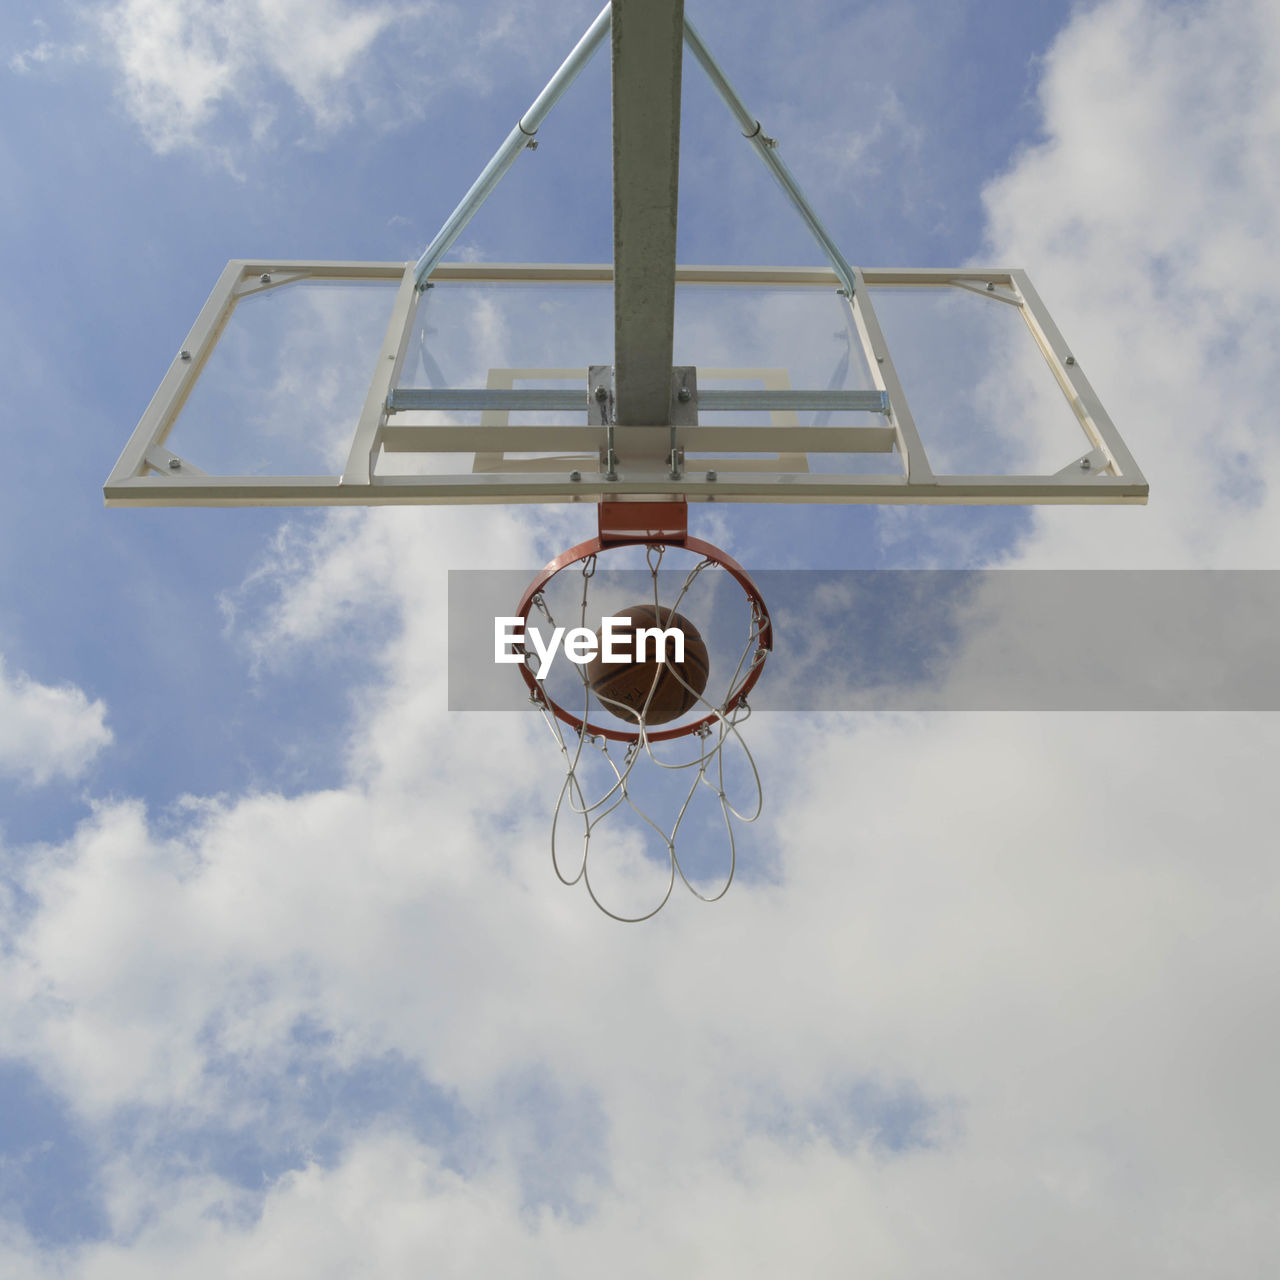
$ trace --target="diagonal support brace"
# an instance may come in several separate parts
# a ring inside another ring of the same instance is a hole
[[[854,289],[854,271],[810,204],[778,152],[775,140],[765,136],[759,120],[750,113],[696,29],[686,16],[684,23],[684,37],[686,45],[695,56],[715,88],[735,116],[743,133],[766,165],[821,248],[846,291],[852,296]]]
[[[415,265],[414,280],[419,291],[424,289],[432,272],[518,157],[528,146],[545,118],[591,59],[610,32],[612,5],[606,4],[581,39],[493,157]]]

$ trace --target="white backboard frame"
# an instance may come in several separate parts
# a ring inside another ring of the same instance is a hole
[[[568,393],[458,389],[455,398],[500,414],[478,425],[437,429],[430,448],[499,457],[505,451],[542,452],[581,449],[562,464],[454,474],[376,474],[379,451],[406,453],[412,428],[398,425],[393,388],[402,401],[413,396],[398,386],[420,299],[412,263],[234,260],[228,264],[103,488],[107,506],[345,505],[592,502],[623,497],[725,502],[1030,504],[1035,503],[1145,504],[1149,485],[1023,270],[1004,269],[854,269],[852,297],[829,268],[677,267],[676,284],[808,287],[843,293],[876,390],[834,393],[792,388],[737,393],[737,407],[769,410],[774,426],[707,426],[691,423],[625,429],[634,447],[618,447],[612,478],[605,458],[612,431],[593,416],[585,376],[580,404]],[[211,475],[168,449],[166,441],[240,299],[299,281],[399,282],[393,310],[341,475]],[[936,475],[920,436],[872,303],[870,288],[968,290],[1018,310],[1082,431],[1084,450],[1053,473],[1038,475]],[[611,265],[447,263],[434,267],[431,282],[609,283],[614,278]],[[796,468],[795,457],[808,451],[829,453],[895,452],[901,464],[899,474],[818,474]],[[749,468],[671,468],[668,443],[681,451],[720,450],[761,455]],[[588,421],[553,427],[505,425],[505,409],[562,407],[588,412]],[[794,425],[794,409],[835,407],[867,413],[867,426],[808,428]],[[702,393],[703,408],[712,409],[715,393]]]

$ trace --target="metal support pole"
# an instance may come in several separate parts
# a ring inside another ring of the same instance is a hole
[[[611,27],[611,4],[606,4],[584,35],[493,157],[415,265],[414,278],[419,291],[424,288],[431,273],[520,154],[527,147],[548,114],[604,41]]]
[[[657,427],[671,422],[681,90],[683,54],[684,0],[615,0],[612,35],[613,203],[615,302],[614,382],[615,422],[620,426]]]
[[[686,16],[684,24],[684,40],[738,121],[744,135],[757,151],[821,247],[846,290],[852,296],[854,288],[854,271],[810,205],[793,176],[779,155],[774,140],[765,136],[759,121],[749,112],[693,25]]]

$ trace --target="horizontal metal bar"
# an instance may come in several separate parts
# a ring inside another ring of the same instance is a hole
[[[454,410],[588,411],[589,405],[584,372],[584,386],[576,389],[562,388],[545,389],[539,388],[502,389],[486,388],[440,388],[436,389],[394,388],[387,399],[387,412]]]
[[[478,283],[527,282],[586,283],[613,283],[614,275],[612,264],[565,264],[474,262],[443,262],[433,270],[432,282]],[[677,265],[676,278],[678,284],[821,287],[835,290],[842,287],[834,271],[826,267],[770,267],[703,265]]]
[[[699,411],[813,410],[885,413],[888,409],[888,396],[881,390],[807,390],[803,389],[781,390],[734,389],[730,390],[700,389],[698,395]]]
[[[228,265],[237,269],[244,278],[259,278],[262,274],[295,276],[319,279],[358,279],[379,280],[392,279],[398,282],[403,276],[409,263],[365,260],[232,259]]]
[[[1013,269],[997,268],[863,268],[862,273],[866,284],[875,287],[910,286],[935,287],[949,286],[952,282],[985,283],[1007,286],[1012,282]]]
[[[473,452],[486,453],[509,451],[534,452],[575,451],[594,454],[601,444],[604,435],[601,427],[588,425],[525,426],[489,425],[414,425],[390,423],[382,431],[382,444],[385,451],[395,453]]]
[[[523,388],[510,390],[486,388],[394,388],[387,399],[388,412],[448,410],[588,411],[588,396],[584,389],[557,389]],[[889,407],[886,393],[876,390],[732,389],[720,390],[699,389],[698,409],[710,412],[786,410],[816,410],[885,413]]]
[[[474,262],[443,262],[433,269],[432,282],[479,283],[530,282],[586,283],[613,283],[613,268],[611,263],[579,264]],[[694,265],[677,266],[677,284],[817,287],[835,289],[844,287],[835,271],[828,267]],[[268,273],[300,273],[312,279],[359,279],[399,281],[408,266],[405,262],[268,259],[237,259],[230,263],[250,277]],[[875,287],[906,286],[943,287],[954,281],[1009,286],[1017,273],[1015,269],[990,267],[982,268],[862,268],[865,284]]]
[[[382,431],[383,449],[395,453],[474,452],[478,453],[579,451],[595,456],[605,437],[599,425],[412,425],[388,424]],[[831,426],[819,427],[760,425],[700,425],[678,427],[676,431],[677,443],[688,450],[715,452],[805,453],[892,453],[896,442],[896,431],[890,426],[856,427]]]
[[[854,476],[787,473],[747,478],[735,475],[730,493],[696,474],[673,481],[662,475],[610,482],[601,473],[582,471],[580,480],[508,472],[435,477],[391,476],[373,478],[369,485],[340,485],[338,477],[216,477],[185,480],[163,476],[140,477],[104,488],[107,506],[396,505],[431,503],[492,503],[592,501],[631,494],[685,496],[689,501],[768,502],[1022,504],[1144,504],[1148,486],[1105,475],[1078,482],[1038,476],[944,476],[929,484],[914,484],[899,476]]]

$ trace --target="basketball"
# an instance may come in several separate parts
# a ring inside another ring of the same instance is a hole
[[[636,605],[612,615],[631,621],[630,633],[615,628],[615,646],[630,654],[626,661],[604,662],[602,631],[597,631],[598,655],[586,664],[586,679],[606,710],[633,725],[643,712],[646,725],[660,725],[676,719],[692,709],[707,686],[709,671],[708,649],[696,627],[688,619],[664,606]],[[669,641],[660,652],[657,640],[651,636],[644,644],[643,661],[634,661],[635,631],[640,628],[680,629],[684,636],[684,661],[676,663],[674,647]]]

